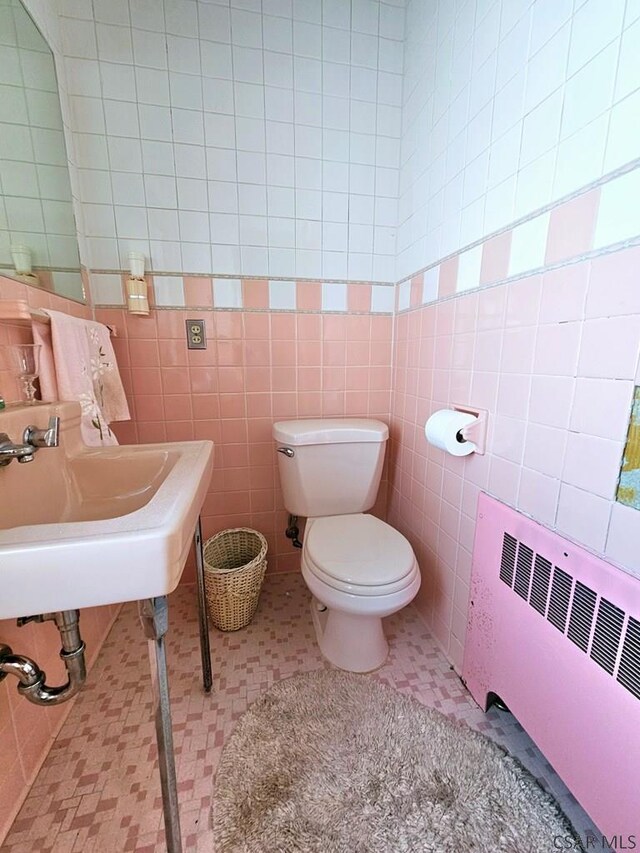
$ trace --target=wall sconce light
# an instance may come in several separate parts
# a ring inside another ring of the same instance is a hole
[[[32,270],[32,253],[30,247],[24,244],[11,244],[10,250],[16,274],[20,278],[28,283],[38,283],[38,277]]]
[[[149,315],[149,304],[148,299],[147,284],[144,278],[145,255],[141,253],[132,251],[128,255],[130,273],[126,283],[127,309],[129,313],[137,315]]]

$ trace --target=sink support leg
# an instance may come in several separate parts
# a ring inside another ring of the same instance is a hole
[[[210,693],[212,688],[212,669],[205,592],[203,550],[201,520],[199,516],[194,537],[196,561],[197,592],[201,654],[203,677],[203,685],[205,693]]]
[[[176,774],[173,743],[166,657],[164,638],[168,628],[168,602],[166,596],[139,601],[139,614],[148,643],[154,702],[154,710],[163,806],[167,853],[182,853]]]

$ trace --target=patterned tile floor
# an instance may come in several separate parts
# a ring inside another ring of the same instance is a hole
[[[155,762],[155,735],[152,721],[147,650],[134,603],[124,607],[77,702],[56,741],[2,849],[6,853],[91,853],[150,853],[165,850],[158,771]],[[202,693],[195,591],[190,587],[181,588],[170,597],[171,626],[168,647],[174,732],[184,846],[187,853],[214,853],[214,840],[209,827],[212,781],[223,743],[248,705],[278,679],[326,666],[316,646],[309,610],[309,594],[299,574],[268,576],[255,619],[246,630],[226,635],[212,630],[215,693],[208,697]],[[392,652],[386,665],[373,676],[484,732],[514,753],[558,800],[582,834],[592,823],[512,716],[494,709],[485,715],[477,708],[411,606],[386,622]]]

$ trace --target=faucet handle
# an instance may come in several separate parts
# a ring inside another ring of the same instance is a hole
[[[60,416],[50,416],[48,424],[47,434],[47,446],[53,447],[57,447],[59,444]]]
[[[57,447],[59,444],[59,434],[60,418],[57,416],[50,416],[47,430],[40,429],[32,425],[27,426],[23,434],[23,443],[32,445],[35,447]]]

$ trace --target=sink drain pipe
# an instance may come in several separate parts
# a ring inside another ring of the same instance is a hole
[[[26,656],[15,654],[9,646],[0,643],[0,681],[10,674],[18,678],[18,692],[34,704],[41,706],[52,706],[61,704],[76,695],[86,681],[85,644],[81,638],[79,628],[79,610],[69,610],[18,619],[19,627],[30,621],[42,622],[52,620],[60,632],[62,643],[60,657],[64,664],[68,677],[67,683],[59,686],[50,686],[46,684],[46,674],[35,661]]]

